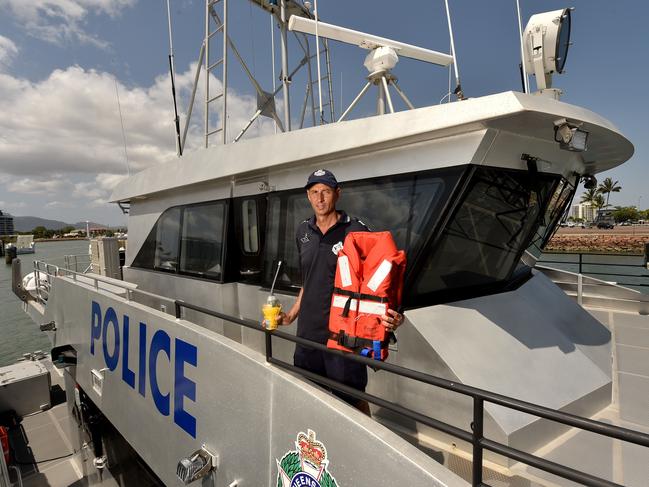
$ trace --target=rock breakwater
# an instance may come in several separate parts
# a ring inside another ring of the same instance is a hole
[[[637,254],[644,254],[645,244],[649,243],[649,235],[617,235],[595,234],[555,234],[546,247],[546,251],[558,252],[585,253],[591,252],[596,253],[614,253]]]

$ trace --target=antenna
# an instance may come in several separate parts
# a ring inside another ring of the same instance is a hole
[[[182,148],[180,134],[180,126],[177,105],[175,85],[175,79],[174,60],[171,21],[170,4],[170,0],[167,0],[167,5],[168,27],[170,51],[168,58],[169,58],[169,64],[174,110],[174,121],[176,136],[176,147],[178,156],[182,156]]]
[[[521,16],[521,12],[519,0],[516,0],[517,11],[519,32],[520,47],[521,57],[521,72],[523,79],[523,83],[524,93],[529,93],[529,82],[526,65],[525,58],[525,54],[523,36],[522,23]]]
[[[459,68],[457,62],[452,24],[449,5],[448,0],[445,0],[445,5],[447,17],[448,26],[449,30],[450,44],[454,70],[456,82],[456,87],[454,91],[458,99],[462,100],[465,98],[462,90],[461,85],[459,73]],[[450,95],[449,100],[450,102]]]
[[[400,56],[406,57],[442,66],[447,66],[453,62],[453,57],[449,55],[389,39],[369,34],[322,22],[318,22],[318,32],[319,36],[357,46],[369,50],[373,50],[380,47],[388,47],[394,50]],[[315,35],[316,29],[316,21],[293,15],[289,21],[289,30]]]
[[[293,16],[289,20],[288,26],[289,30],[315,35],[357,46],[370,51],[364,60],[364,66],[369,70],[368,82],[337,121],[343,121],[372,85],[378,88],[377,114],[385,114],[386,103],[391,114],[395,111],[389,89],[392,85],[409,109],[415,108],[397,84],[397,80],[390,71],[396,66],[400,56],[406,57],[442,66],[447,66],[454,62],[453,56],[393,40],[354,30],[301,17]]]
[[[113,76],[114,83],[116,92],[116,96],[118,108],[120,119],[121,129],[124,147],[125,163],[126,163],[127,171],[128,176],[132,175],[131,174],[130,166],[128,157],[126,139],[120,101],[117,80],[115,76]]]

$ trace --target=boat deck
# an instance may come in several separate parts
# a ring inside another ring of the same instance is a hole
[[[76,486],[87,485],[85,481],[80,480],[83,478],[79,452],[75,452],[71,442],[72,419],[68,412],[63,385],[63,376],[61,372],[53,367],[51,361],[42,361],[50,371],[52,383],[52,408],[23,418],[18,426],[10,430],[10,439],[14,452],[14,458],[21,471],[23,487],[58,486]],[[15,472],[10,472],[15,481]]]

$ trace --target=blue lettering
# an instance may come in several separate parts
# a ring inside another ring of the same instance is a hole
[[[184,372],[184,363],[197,367],[197,347],[177,338],[175,338],[175,356],[174,401],[174,422],[193,437],[196,438],[196,419],[190,414],[183,409],[183,398],[186,397],[192,401],[196,402],[196,386],[195,382],[185,377]]]
[[[131,388],[135,389],[135,375],[133,371],[129,369],[128,360],[129,362],[129,318],[126,314],[123,317],[123,339],[122,370],[122,378]]]
[[[146,345],[147,329],[145,323],[140,322],[139,329],[139,357],[138,380],[138,390],[141,395],[145,398],[146,384],[146,360],[147,352]]]
[[[101,334],[101,321],[102,316],[101,309],[100,305],[96,302],[92,300],[91,323],[91,329],[90,352],[93,356],[94,354],[95,341],[100,338]]]
[[[165,416],[170,415],[170,393],[162,394],[160,391],[157,380],[157,372],[156,368],[158,355],[162,350],[170,361],[171,356],[170,349],[170,336],[163,330],[158,330],[153,336],[150,347],[149,366],[149,373],[151,390],[154,402],[159,412]]]
[[[155,331],[149,343],[148,339],[147,323],[139,322],[139,339],[137,347],[138,359],[130,362],[129,352],[131,347],[130,326],[130,317],[124,313],[121,325],[114,307],[108,307],[103,315],[102,306],[97,302],[91,301],[90,352],[94,356],[96,341],[101,340],[105,365],[111,371],[115,371],[121,362],[121,379],[135,391],[137,382],[137,391],[142,397],[146,397],[147,383],[147,369],[149,388],[156,408],[163,416],[170,416],[171,404],[171,396],[173,392],[173,422],[195,439],[197,435],[197,418],[186,410],[187,401],[197,402],[197,383],[186,376],[186,365],[198,367],[198,347],[179,338],[174,338],[173,357],[171,345],[172,337],[162,329]],[[167,359],[164,377],[170,379],[159,382],[157,373],[158,359],[162,351]],[[161,385],[163,390],[170,390],[166,394],[161,391]],[[173,361],[173,371],[170,370]]]
[[[116,369],[119,359],[120,339],[117,316],[115,310],[109,306],[104,317],[102,343],[105,362],[107,367],[112,371]],[[109,353],[107,339],[108,326],[110,323],[113,327],[114,333],[114,347],[112,355]]]

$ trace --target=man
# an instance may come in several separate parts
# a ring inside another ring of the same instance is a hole
[[[311,218],[302,222],[297,228],[296,241],[299,252],[303,286],[293,307],[285,314],[281,315],[281,324],[288,325],[298,318],[297,336],[326,345],[329,334],[328,323],[337,262],[337,253],[341,249],[346,236],[349,232],[370,230],[357,219],[349,217],[345,212],[336,210],[336,204],[342,192],[335,177],[329,170],[320,169],[314,172],[309,176],[305,189],[314,214]],[[332,379],[364,392],[367,382],[367,370],[365,365],[314,349],[297,345],[294,356],[294,365]],[[382,316],[382,324],[391,332],[403,323],[403,316],[395,310],[387,310],[386,315]],[[342,393],[335,393],[341,398],[369,415],[369,405],[364,401],[360,401]]]

